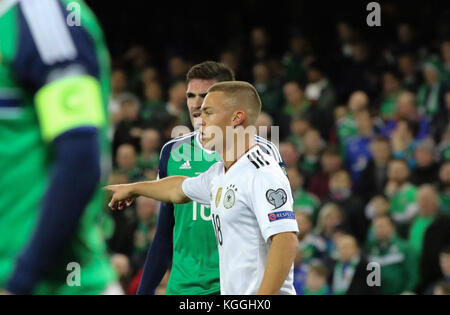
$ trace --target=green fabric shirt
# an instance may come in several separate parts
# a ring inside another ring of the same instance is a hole
[[[312,223],[316,221],[319,208],[320,202],[317,197],[310,193],[309,193],[302,189],[294,191],[294,196],[293,211],[301,211],[306,213],[311,217]]]
[[[304,295],[329,295],[330,293],[330,289],[328,285],[326,284],[317,290],[312,290],[306,287],[304,290]]]
[[[427,229],[433,222],[436,216],[431,216],[427,217],[417,216],[413,222],[410,228],[409,237],[409,244],[414,251],[417,256],[420,257],[422,252],[423,244],[424,237]]]
[[[370,262],[376,262],[380,264],[381,268],[381,284],[380,293],[394,295],[407,291],[411,292],[413,291],[418,280],[418,258],[408,243],[395,235],[384,247],[377,239],[372,239],[368,241],[366,249]]]
[[[417,197],[417,187],[409,183],[407,183],[390,198],[390,207],[389,211],[393,218],[396,223],[402,225],[409,224],[414,217],[417,212],[416,195]]]
[[[138,167],[143,170],[147,170],[149,169],[154,170],[152,169],[157,169],[159,164],[159,156],[157,153],[153,153],[149,159],[144,158],[144,157],[142,154],[138,156],[137,163],[137,167]]]
[[[442,191],[439,195],[440,203],[440,209],[442,213],[450,217],[450,194],[447,194],[443,192]]]
[[[34,100],[35,91],[28,86],[18,81],[16,63],[21,54],[29,53],[29,64],[38,65],[40,56],[30,51],[18,51],[19,47],[26,49],[33,46],[25,43],[23,27],[30,27],[21,20],[21,3],[16,3],[5,10],[0,10],[0,79],[0,100],[12,105],[0,108],[0,187],[7,188],[0,196],[0,230],[3,236],[0,240],[0,288],[4,286],[14,268],[14,263],[19,254],[24,250],[36,226],[45,193],[51,177],[53,157],[51,144],[43,141]],[[87,207],[73,236],[57,257],[50,271],[37,285],[32,293],[39,294],[101,294],[116,278],[106,249],[105,236],[101,223],[105,221],[104,203],[105,196],[101,188],[105,184],[102,180]],[[99,69],[98,79],[101,87],[102,101],[106,118],[108,98],[110,93],[110,70],[109,55],[100,26],[92,12],[82,1],[72,0],[64,0],[60,3],[64,8],[71,2],[77,2],[81,8],[81,28],[88,34],[93,43],[96,61]],[[81,286],[68,286],[66,280],[69,273],[66,269],[69,262],[78,262],[81,267]],[[107,127],[106,123],[100,130],[100,144],[102,152],[102,161],[110,161],[110,144],[106,136]],[[0,6],[8,4],[0,1]]]
[[[392,116],[395,114],[396,110],[397,98],[398,100],[398,95],[395,96],[387,97],[386,97],[381,104],[381,107],[380,112],[382,116]]]
[[[219,260],[217,244],[211,219],[211,209],[194,202],[184,204],[173,204],[173,211],[175,222],[173,230],[173,250],[172,267],[167,287],[166,294],[171,295],[191,295],[220,294],[219,267]],[[177,175],[195,177],[205,172],[215,163],[221,159],[217,153],[204,150],[199,143],[197,133],[192,133],[184,137],[177,138],[169,142],[163,147],[161,155],[160,178]],[[165,175],[163,169],[167,170]]]
[[[359,135],[359,130],[353,115],[349,114],[339,121],[337,127],[337,134],[339,142],[339,148],[341,155],[342,159],[345,160],[346,154],[346,148],[349,140],[355,136]]]

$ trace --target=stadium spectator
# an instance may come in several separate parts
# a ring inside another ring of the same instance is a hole
[[[113,149],[113,157],[115,160],[115,155],[119,146],[125,143],[129,143],[133,145],[136,151],[140,151],[140,139],[143,123],[143,121],[139,114],[139,109],[140,103],[138,98],[132,94],[126,92],[121,98],[120,105],[121,103],[121,120],[118,124],[114,133],[112,149]]]
[[[296,149],[300,154],[304,154],[304,137],[307,132],[311,129],[311,124],[306,116],[293,116],[289,126],[290,133],[287,137],[285,136],[281,139],[285,139],[295,145]]]
[[[343,217],[342,213],[337,204],[329,202],[323,205],[319,211],[318,219],[314,231],[314,233],[324,239],[326,246],[324,258],[323,260],[326,265],[329,266],[337,259],[337,255],[333,237],[333,234],[342,223],[343,221]]]
[[[434,291],[435,293],[436,288],[440,286],[441,283],[446,283],[447,285],[450,284],[450,246],[446,246],[440,251],[439,258],[439,262],[440,266],[441,274],[442,275],[441,280],[437,281],[428,287],[425,293],[428,294],[433,294]]]
[[[357,196],[352,194],[351,187],[352,184],[350,176],[348,172],[343,169],[332,174],[329,182],[330,196],[330,200],[338,205],[342,212],[343,216],[343,221],[342,225],[345,227],[346,231],[351,233],[357,239],[360,244],[364,244],[366,237],[369,223],[364,214],[364,205],[361,199]]]
[[[309,180],[318,172],[320,164],[320,157],[324,144],[319,132],[315,129],[309,129],[305,134],[303,143],[304,147],[304,151],[300,159],[299,166],[300,170],[305,177],[305,182],[308,187],[309,183]]]
[[[380,101],[379,109],[381,116],[384,120],[388,120],[392,118],[395,114],[397,101],[399,96],[402,89],[399,73],[398,75],[395,71],[385,71],[382,77],[383,85],[382,98]]]
[[[440,207],[440,211],[444,214],[450,217],[450,162],[446,162],[441,165],[439,172],[439,191]]]
[[[133,145],[125,143],[119,146],[117,150],[117,156],[116,154],[117,164],[117,171],[126,174],[131,181],[137,181],[142,179],[143,175],[142,169],[137,166],[137,154],[135,149]]]
[[[370,287],[366,282],[368,260],[363,256],[356,240],[353,236],[344,234],[338,237],[336,243],[338,254],[338,258],[334,266],[330,279],[331,287],[333,294],[338,295],[346,295],[377,294],[377,287]]]
[[[260,96],[262,104],[262,111],[266,112],[271,115],[277,122],[282,108],[283,97],[282,93],[281,88],[278,83],[273,80],[271,71],[267,62],[259,62],[254,65],[253,70],[253,84],[257,90]]]
[[[145,261],[147,250],[153,240],[156,227],[157,218],[157,214],[159,206],[159,202],[145,197],[141,197],[136,200],[137,224],[134,234],[134,247],[130,263],[134,275],[143,267]]]
[[[293,208],[295,212],[299,211],[307,213],[314,224],[316,223],[317,219],[320,202],[318,198],[314,195],[308,192],[304,188],[304,179],[302,175],[297,168],[288,168],[287,171],[288,177],[290,181],[291,187],[294,197],[294,201]]]
[[[305,90],[305,97],[311,104],[317,114],[320,115],[321,119],[315,121],[315,126],[320,132],[323,137],[328,138],[331,131],[331,127],[333,123],[333,111],[336,105],[336,98],[334,89],[324,71],[324,65],[317,61],[314,61],[309,64],[307,68],[307,84]]]
[[[425,81],[419,89],[418,93],[418,97],[419,107],[420,111],[430,119],[433,120],[436,116],[442,109],[445,103],[445,94],[447,91],[447,85],[442,81],[441,76],[441,62],[435,59],[431,59],[426,61],[423,67],[423,70]]]
[[[416,201],[417,191],[417,187],[413,185],[409,182],[409,176],[410,172],[406,161],[399,159],[394,159],[389,162],[388,169],[388,181],[385,187],[385,193],[388,197],[390,201],[390,208],[389,212],[397,226],[400,237],[406,237],[409,225],[414,218],[418,211]]]
[[[392,154],[394,158],[398,158],[403,159],[407,162],[410,168],[415,168],[416,164],[414,157],[414,152],[417,145],[417,140],[415,140],[416,130],[416,124],[409,120],[404,119],[397,121],[395,128],[390,136],[391,140],[392,148]]]
[[[329,181],[331,176],[342,168],[342,160],[336,147],[331,146],[325,149],[320,158],[321,167],[321,171],[312,177],[308,185],[308,191],[315,195],[322,201],[326,200],[330,196]]]
[[[358,185],[360,176],[367,166],[371,158],[370,144],[372,140],[376,135],[376,131],[373,120],[368,110],[362,110],[355,114],[355,119],[358,130],[358,136],[349,139],[346,145],[346,152],[345,156],[347,169],[351,172],[352,180],[354,187]]]
[[[402,85],[404,89],[411,92],[416,93],[420,86],[422,82],[422,77],[420,73],[416,64],[416,59],[414,54],[408,53],[404,53],[399,55],[397,59],[397,67],[402,76]]]
[[[439,199],[436,189],[432,186],[427,184],[420,187],[418,194],[418,204],[419,212],[412,224],[409,234],[409,242],[411,246],[420,257],[420,282],[416,290],[420,293],[424,293],[426,288],[441,277],[441,273],[439,263],[439,255],[442,249],[450,244],[450,218],[439,213]]]
[[[283,73],[283,81],[287,82],[294,81],[302,84],[306,84],[306,72],[305,68],[310,61],[312,52],[310,44],[307,38],[298,33],[294,33],[289,39],[289,51],[285,53],[282,59]]]
[[[435,161],[435,147],[434,142],[431,138],[427,138],[420,141],[415,149],[414,156],[416,163],[416,168],[412,171],[411,178],[411,182],[413,185],[420,186],[423,184],[436,184],[438,179],[439,165]]]
[[[288,142],[284,142],[280,144],[280,153],[285,164],[288,169],[291,168],[298,168],[299,159],[300,157],[295,147],[292,143]]]
[[[307,275],[306,284],[304,291],[304,295],[332,295],[329,285],[327,283],[327,275],[328,271],[322,263],[318,262],[315,262],[310,264]]]
[[[186,126],[190,126],[190,121],[188,112],[186,108],[186,83],[183,81],[175,81],[170,87],[168,93],[168,100],[165,107],[165,116],[172,116],[176,117],[181,124]]]
[[[148,180],[152,180],[156,178],[159,161],[160,135],[158,130],[149,128],[143,130],[141,136],[141,140],[140,144],[141,148],[141,152],[138,156],[136,166],[143,171],[145,176]]]
[[[386,121],[380,132],[386,135],[390,135],[396,127],[398,120],[408,120],[416,124],[417,130],[415,138],[419,140],[427,136],[430,132],[430,124],[428,118],[422,115],[419,115],[417,108],[417,99],[414,93],[407,91],[399,93],[401,94],[398,97],[397,102],[395,108],[395,114],[393,118]]]
[[[144,84],[144,101],[142,105],[141,111],[141,115],[143,119],[150,122],[151,124],[156,125],[161,118],[162,113],[164,113],[165,106],[165,102],[163,100],[163,93],[161,84],[157,81],[151,81]]]
[[[390,216],[386,214],[375,217],[372,222],[375,238],[368,241],[366,248],[369,261],[380,264],[381,283],[380,294],[401,294],[405,292],[413,292],[418,280],[418,258],[415,254],[410,246],[407,242],[396,235],[395,225]]]
[[[362,91],[355,91],[349,96],[347,107],[340,107],[336,109],[335,116],[335,124],[336,134],[339,145],[340,151],[343,158],[345,158],[345,152],[348,141],[351,138],[358,135],[358,128],[357,124],[355,120],[355,115],[360,111],[369,109],[369,99],[366,93]]]

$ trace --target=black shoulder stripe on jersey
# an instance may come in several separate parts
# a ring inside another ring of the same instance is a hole
[[[270,164],[269,162],[265,160],[263,156],[259,150],[256,150],[257,153],[260,158],[266,165],[270,165]]]
[[[249,155],[247,155],[247,157],[252,164],[258,169],[261,167],[253,160],[253,158]]]
[[[256,154],[257,153],[253,152],[251,154],[254,160],[255,160],[259,163],[261,167],[264,167],[265,165],[261,160]]]

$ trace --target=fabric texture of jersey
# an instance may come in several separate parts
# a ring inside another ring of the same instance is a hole
[[[270,236],[284,232],[298,232],[298,227],[292,207],[293,203],[292,194],[289,182],[278,163],[274,158],[264,153],[260,146],[256,145],[243,156],[225,172],[223,161],[215,163],[205,174],[185,180],[182,186],[184,192],[188,197],[197,202],[211,208],[213,226],[219,250],[221,294],[228,295],[240,294],[249,295],[256,294],[264,275],[265,265],[270,245]],[[293,285],[293,265],[288,276],[281,287],[280,294],[296,294]]]

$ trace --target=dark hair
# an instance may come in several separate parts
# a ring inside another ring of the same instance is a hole
[[[373,221],[377,220],[378,219],[384,218],[388,220],[391,224],[392,225],[395,227],[396,226],[395,222],[390,214],[386,213],[382,214],[380,214],[375,216],[373,219]]]
[[[324,155],[333,156],[339,156],[340,158],[340,153],[338,147],[335,145],[330,145],[323,151],[322,156]]]
[[[224,64],[212,61],[206,61],[192,67],[187,74],[186,79],[186,83],[188,83],[194,79],[211,80],[215,80],[218,82],[231,81],[235,81],[235,76],[233,71],[228,67]]]
[[[390,145],[390,140],[387,136],[383,135],[378,135],[374,137],[371,142],[384,142]]]
[[[410,131],[413,137],[415,138],[419,130],[419,127],[417,123],[409,119],[400,119],[397,121],[397,125],[398,124],[402,122],[405,122],[409,131]]]

